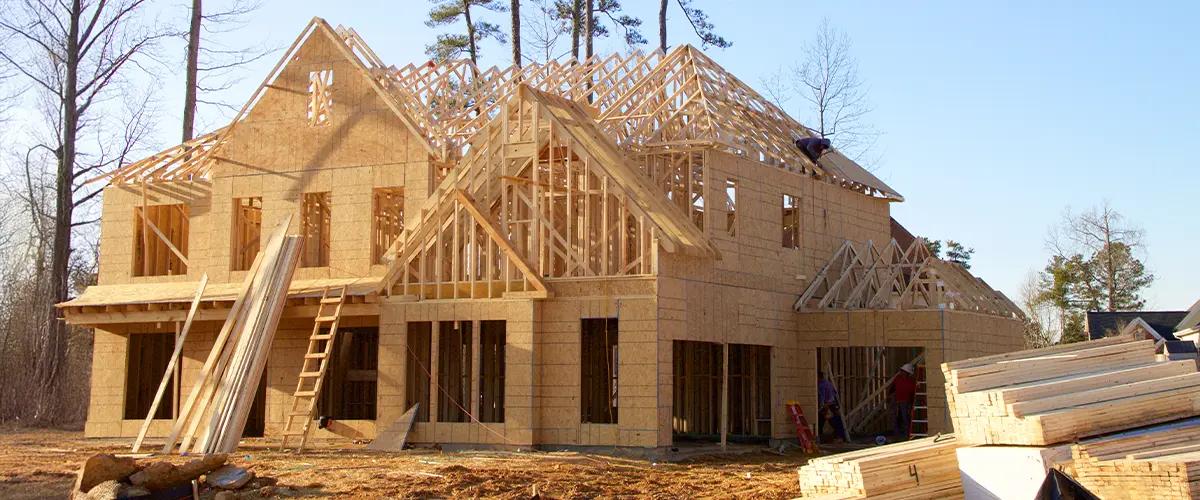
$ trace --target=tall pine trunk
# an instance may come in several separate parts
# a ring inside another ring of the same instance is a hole
[[[581,28],[582,0],[573,0],[572,7],[572,57],[577,60],[579,59],[580,40]]]
[[[200,32],[202,21],[202,0],[193,0],[192,5],[186,67],[186,83],[183,119],[182,142],[189,142],[194,136],[194,125],[196,108],[198,79],[198,55],[200,39]]]
[[[472,21],[470,11],[470,4],[469,0],[463,0],[463,5],[465,21],[467,26],[469,52],[471,60],[474,66],[477,67],[478,63],[477,58],[477,51],[475,35],[475,28]]]
[[[667,14],[668,0],[661,0],[659,14],[660,47],[660,49],[664,54],[667,49]]]
[[[511,13],[512,35],[512,48],[513,64],[518,67],[522,66],[521,53],[520,28],[520,19],[519,10],[520,0],[512,0],[510,9]]]
[[[585,59],[589,59],[594,55],[593,48],[594,14],[594,0],[586,0],[585,33]]]

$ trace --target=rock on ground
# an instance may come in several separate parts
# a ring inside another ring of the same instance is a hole
[[[228,458],[222,454],[204,456],[204,458],[190,461],[184,465],[176,466],[168,462],[156,462],[129,477],[130,482],[135,485],[144,487],[152,492],[164,491],[178,485],[198,478],[207,473],[224,465]]]
[[[117,457],[111,454],[98,454],[88,458],[80,469],[74,490],[84,493],[87,493],[96,486],[104,482],[124,480],[141,469],[133,458],[125,457]]]

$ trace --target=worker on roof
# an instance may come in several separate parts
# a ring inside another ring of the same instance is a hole
[[[913,404],[915,399],[916,383],[913,364],[904,364],[889,387],[889,394],[893,402],[893,417],[896,440],[905,440],[909,438],[911,430]]]
[[[822,371],[818,371],[818,401],[819,405],[818,414],[818,440],[822,438],[826,420],[831,423],[838,439],[842,442],[850,441],[843,424],[839,403],[839,395],[832,382],[827,379]]]

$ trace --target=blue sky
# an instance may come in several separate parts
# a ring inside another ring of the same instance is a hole
[[[800,57],[796,52],[825,17],[853,40],[853,49],[875,110],[866,119],[883,133],[876,145],[884,160],[877,174],[908,199],[892,206],[893,215],[917,235],[958,240],[976,249],[973,272],[1015,299],[1024,276],[1046,263],[1045,236],[1067,206],[1080,211],[1105,200],[1147,232],[1147,265],[1159,279],[1145,294],[1150,308],[1184,309],[1200,297],[1200,272],[1195,259],[1200,233],[1188,226],[1198,211],[1188,195],[1200,181],[1200,150],[1192,146],[1200,109],[1200,68],[1194,52],[1200,45],[1200,3],[1034,2],[834,2],[694,0],[709,13],[719,33],[735,43],[730,49],[706,51],[719,63],[756,88],[760,77]],[[267,42],[286,47],[314,14],[355,29],[385,61],[398,65],[427,59],[422,50],[438,33],[422,24],[430,4],[422,0],[368,1],[264,0],[250,27],[221,40],[232,45]],[[256,62],[243,82],[226,93],[225,100],[243,103],[276,59]],[[657,2],[625,0],[627,13],[644,19],[646,38],[657,41]],[[677,6],[671,5],[668,43],[697,43]],[[509,48],[488,44],[483,51],[485,65],[506,64]],[[168,95],[182,94],[181,78],[164,78]],[[598,52],[624,48],[614,40],[597,43]],[[487,14],[487,19],[507,27],[507,14]],[[175,137],[174,114],[162,124]],[[205,121],[215,125],[222,120],[209,112]]]

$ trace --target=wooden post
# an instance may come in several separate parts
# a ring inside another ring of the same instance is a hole
[[[471,321],[471,340],[472,350],[471,354],[472,358],[471,367],[471,401],[465,407],[469,408],[475,419],[479,419],[480,408],[479,404],[481,391],[481,384],[480,375],[482,371],[480,366],[482,358],[481,353],[481,320],[476,319]]]
[[[729,351],[729,344],[725,342],[722,346],[722,377],[720,437],[721,448],[723,452],[727,450],[728,416],[728,395],[729,387],[728,383]]]
[[[429,423],[436,423],[440,421],[438,417],[440,402],[440,392],[438,388],[442,382],[439,375],[440,367],[440,348],[441,318],[435,316],[435,320],[431,321],[430,344],[430,352],[429,373],[430,377],[429,414]]]

